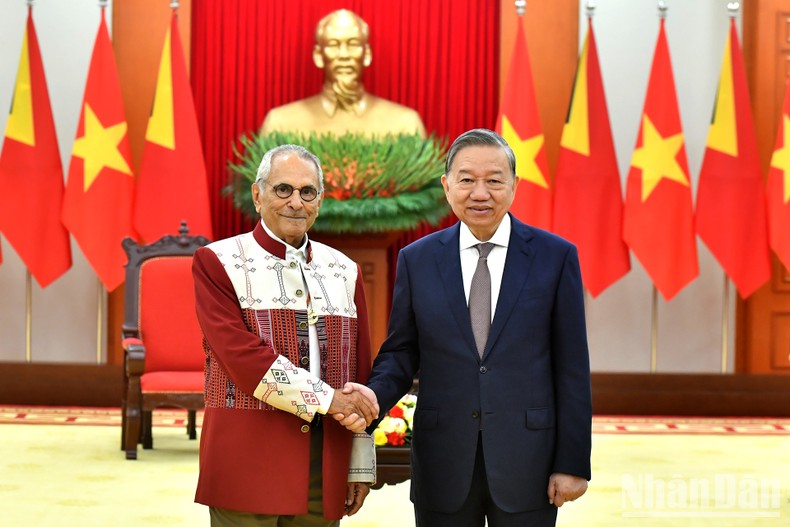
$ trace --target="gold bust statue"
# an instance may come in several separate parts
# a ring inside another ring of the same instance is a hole
[[[274,108],[266,115],[260,132],[265,133],[276,131],[298,131],[322,133],[331,132],[335,133],[354,132],[370,136],[375,135],[406,133],[417,133],[424,137],[425,129],[419,114],[411,108],[366,93],[361,81],[363,69],[371,64],[372,55],[368,40],[369,31],[367,23],[357,15],[349,10],[342,9],[333,12],[321,19],[316,28],[313,60],[318,69],[323,69],[325,75],[322,93]]]

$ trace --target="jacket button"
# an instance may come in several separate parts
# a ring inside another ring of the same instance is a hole
[[[301,432],[306,433],[310,430],[310,426],[306,424],[303,424],[301,427]]]
[[[292,269],[297,267],[297,263],[293,261],[291,263],[290,261],[289,267],[292,268]]]
[[[309,363],[309,358],[305,356],[306,357],[302,357],[300,361],[302,365],[303,365],[307,366]]]
[[[488,371],[486,367],[485,366],[481,366],[479,370],[481,374],[485,374]]]
[[[303,291],[300,289],[299,289],[295,291],[295,295],[298,297],[302,297],[303,295]]]
[[[471,417],[475,419],[479,418],[479,414],[478,410],[474,410],[471,415],[473,416]]]
[[[307,324],[306,322],[300,322],[299,324],[299,328],[302,329],[306,329],[308,325]]]

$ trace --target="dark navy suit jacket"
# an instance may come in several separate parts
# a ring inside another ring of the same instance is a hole
[[[375,391],[382,409],[389,409],[411,386],[413,377],[419,372],[419,394],[415,416],[411,454],[412,472],[411,497],[416,506],[445,513],[458,511],[470,489],[478,438],[481,433],[490,493],[499,508],[511,513],[546,508],[549,475],[556,471],[590,479],[591,427],[591,391],[582,284],[576,247],[553,234],[525,225],[511,216],[512,228],[499,298],[483,358],[478,357],[463,287],[459,248],[460,223],[425,237],[403,249],[399,255],[388,335],[375,361],[368,385]]]

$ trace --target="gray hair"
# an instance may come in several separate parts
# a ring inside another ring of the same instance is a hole
[[[466,147],[475,146],[492,146],[502,148],[506,153],[511,170],[511,175],[515,177],[516,171],[516,162],[515,155],[512,149],[502,136],[489,129],[477,128],[465,132],[456,138],[450,147],[446,157],[445,174],[449,174],[455,157],[459,151]]]
[[[290,153],[294,153],[300,158],[313,164],[315,168],[318,181],[318,190],[320,194],[324,191],[323,176],[320,159],[314,154],[305,148],[299,145],[289,144],[285,144],[273,148],[267,151],[264,155],[258,169],[255,182],[261,191],[265,191],[264,187],[270,175],[274,159],[278,156]]]

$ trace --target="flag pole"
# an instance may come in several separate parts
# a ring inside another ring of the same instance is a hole
[[[30,271],[26,269],[26,280],[25,325],[25,350],[26,362],[32,362],[32,277]]]
[[[26,294],[25,335],[25,356],[28,363],[32,362],[32,281],[30,272],[26,268]],[[26,0],[26,5],[28,6],[29,14],[32,14],[32,9],[34,4],[34,0]]]
[[[651,353],[650,372],[654,374],[657,370],[657,345],[658,323],[658,292],[656,287],[654,284],[652,287],[651,332]]]
[[[651,316],[651,345],[650,368],[650,373],[656,373],[657,369],[657,347],[658,325],[658,292],[654,283],[652,289]],[[668,8],[665,0],[658,0],[657,6],[659,18],[663,20],[666,16]]]
[[[26,275],[25,328],[25,352],[26,362],[28,363],[32,362],[32,278],[29,269],[26,269]],[[26,4],[28,7],[28,11],[32,16],[32,9],[34,4],[34,0],[26,0]]]
[[[590,20],[594,15],[596,4],[596,0],[587,0],[585,6],[586,15]],[[584,296],[585,316],[585,320],[589,319],[588,313],[589,311],[589,305],[591,301],[589,289],[584,288]]]
[[[728,277],[724,272],[723,289],[722,329],[721,367],[721,373],[723,374],[727,373],[728,357],[729,316],[729,301],[730,285]]]
[[[723,294],[722,323],[721,321],[722,331],[721,358],[721,373],[726,375],[728,367],[729,322],[729,307],[730,281],[725,271],[724,273],[723,280]],[[736,1],[734,2],[728,2],[727,6],[729,18],[734,19],[737,15],[740,7],[740,3]]]
[[[98,293],[97,298],[97,337],[96,358],[97,364],[101,364],[102,354],[103,323],[104,301],[104,286],[97,276],[97,289]]]

